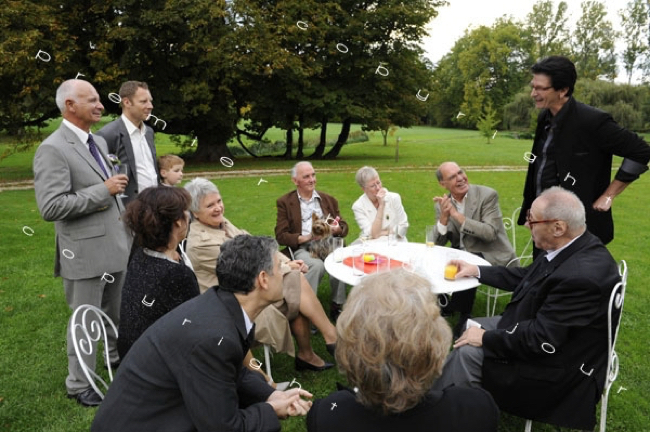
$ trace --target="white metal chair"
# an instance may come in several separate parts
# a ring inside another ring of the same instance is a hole
[[[505,291],[501,291],[496,288],[486,286],[478,291],[486,295],[486,316],[489,317],[494,316],[499,297],[506,296],[510,296],[511,292]],[[510,238],[513,249],[517,252],[516,234],[517,222],[517,216],[520,211],[521,207],[517,207],[513,212],[511,217],[504,217],[503,220],[504,227]],[[523,249],[520,255],[508,262],[506,266],[510,266],[517,262],[521,266],[525,265],[532,257],[532,248],[530,253],[527,249],[531,246],[532,240],[531,236]]]
[[[619,273],[621,277],[621,281],[617,283],[610,294],[608,312],[608,343],[607,372],[603,392],[601,397],[600,432],[605,432],[606,428],[606,423],[609,392],[613,383],[617,378],[619,370],[619,359],[615,347],[621,322],[628,272],[627,264],[625,260],[621,260],[619,264]],[[532,420],[526,420],[525,428],[525,432],[531,432],[532,424]]]
[[[109,355],[107,325],[110,325],[117,339],[117,328],[110,318],[100,309],[92,305],[85,304],[79,306],[73,313],[70,327],[71,337],[76,355],[83,372],[89,382],[96,393],[103,399],[110,383],[113,379],[113,373]],[[85,360],[85,356],[96,356],[96,352],[97,342],[101,340],[103,344],[103,357],[108,371],[109,381],[108,383],[92,369],[88,367]],[[102,383],[103,391],[102,391],[96,382]]]

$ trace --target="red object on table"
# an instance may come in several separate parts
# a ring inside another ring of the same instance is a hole
[[[364,254],[367,255],[374,255],[376,260],[369,262],[363,261],[363,255],[346,257],[343,261],[344,264],[350,267],[354,267],[353,262],[359,263],[363,262],[363,269],[364,273],[369,274],[375,273],[379,271],[384,271],[388,270],[389,257],[370,252]],[[390,259],[390,269],[401,268],[403,264],[401,260]]]

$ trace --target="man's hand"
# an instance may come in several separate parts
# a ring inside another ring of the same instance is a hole
[[[118,174],[108,178],[104,183],[108,189],[110,194],[114,196],[119,193],[123,193],[125,190],[128,183],[128,179],[127,175],[122,174]]]
[[[481,328],[472,326],[468,328],[454,344],[454,349],[464,345],[469,345],[477,347],[482,347],[482,338],[485,330]]]
[[[593,204],[593,209],[597,211],[603,212],[607,211],[611,208],[613,200],[613,196],[603,195],[601,195]]]
[[[278,418],[283,419],[289,416],[303,416],[307,414],[312,405],[312,402],[308,400],[302,399],[302,397],[308,398],[312,398],[312,394],[299,388],[294,388],[286,391],[274,391],[269,397],[266,402],[272,406]]]
[[[448,264],[455,265],[458,269],[455,278],[458,279],[465,277],[478,277],[479,275],[478,266],[474,265],[462,260],[451,260]]]
[[[291,268],[293,270],[298,270],[302,272],[303,273],[307,273],[309,269],[309,267],[305,264],[303,260],[293,260],[288,262],[288,264]]]

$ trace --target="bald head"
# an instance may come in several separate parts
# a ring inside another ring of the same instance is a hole
[[[566,223],[567,229],[567,236],[571,239],[583,233],[586,229],[586,221],[584,205],[574,193],[558,186],[554,186],[546,190],[536,199],[542,218],[547,220],[556,219]]]
[[[72,123],[76,126],[85,131],[90,131],[90,126],[101,120],[102,112],[104,108],[100,101],[99,95],[93,86],[87,81],[76,79],[71,79],[63,82],[57,90],[55,99],[57,106],[60,110],[64,118]]]

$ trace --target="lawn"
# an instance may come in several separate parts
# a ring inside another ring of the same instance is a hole
[[[95,410],[80,407],[65,397],[64,379],[66,375],[65,330],[69,312],[65,303],[61,281],[52,277],[54,241],[53,225],[42,220],[37,210],[33,190],[0,191],[0,207],[4,210],[0,222],[2,262],[0,268],[0,431],[87,431]],[[345,146],[338,160],[313,162],[318,173],[319,188],[339,198],[343,217],[351,223],[349,239],[357,238],[359,232],[349,207],[362,192],[354,182],[354,171],[363,164],[377,166],[385,187],[401,194],[411,224],[408,235],[411,241],[422,241],[425,225],[435,222],[431,197],[443,193],[435,180],[434,169],[440,162],[451,159],[468,168],[470,182],[488,185],[498,190],[503,213],[509,216],[520,204],[526,164],[522,157],[530,148],[530,141],[512,139],[501,133],[490,146],[474,131],[447,131],[425,127],[398,131],[385,148],[378,133],[367,142]],[[650,185],[650,176],[646,174],[615,200],[616,239],[608,246],[616,260],[626,259],[631,270],[618,346],[621,370],[609,397],[608,431],[650,431],[650,364],[645,336],[648,328],[647,312],[650,308],[650,292],[643,282],[650,277],[647,209],[648,199],[643,193]],[[187,177],[210,168],[210,176],[220,188],[226,207],[226,216],[235,224],[255,234],[272,235],[275,222],[275,198],[294,188],[288,174],[292,161],[236,159],[234,168],[188,164]],[[272,359],[273,375],[276,381],[289,381],[294,378],[319,398],[334,390],[336,381],[345,382],[344,377],[335,369],[319,374],[295,371],[291,357],[280,354]],[[0,162],[0,179],[29,178],[33,151],[15,154]],[[503,414],[499,431],[523,431],[523,420]],[[305,431],[304,418],[294,418],[283,422],[283,431]],[[158,154],[177,151],[161,133],[158,137]],[[328,306],[329,285],[325,279],[319,289],[319,299]],[[321,336],[313,336],[316,351],[329,360]],[[484,315],[485,299],[479,294],[474,311],[475,316]],[[519,227],[518,236],[520,248],[528,237],[526,229]],[[399,161],[395,162],[396,136],[400,136]],[[554,429],[546,425],[534,424],[534,430],[549,431]],[[256,357],[262,359],[263,353],[258,349]],[[236,177],[231,175],[233,171],[243,171]],[[333,136],[339,131],[330,127]]]

